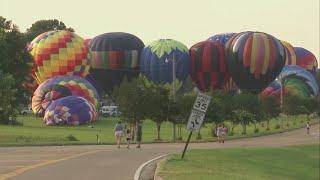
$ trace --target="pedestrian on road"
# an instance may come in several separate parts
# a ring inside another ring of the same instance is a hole
[[[136,124],[136,141],[138,145],[137,144],[137,148],[138,148],[142,147],[139,145],[141,145],[142,135],[142,123],[139,119]]]
[[[228,131],[227,127],[223,124],[222,123],[221,134],[222,143],[224,143],[225,139],[225,135],[226,136]]]
[[[216,134],[218,138],[218,142],[221,143],[222,141],[221,142],[222,128],[220,124],[219,124],[217,128]]]
[[[130,146],[129,148],[132,136],[131,131],[129,128],[126,130],[126,134],[127,138],[126,136],[127,144],[127,148],[130,149]]]
[[[308,121],[306,126],[307,130],[307,134],[309,134],[310,129],[310,125]]]
[[[124,127],[122,123],[121,122],[120,120],[116,125],[114,129],[114,133],[116,138],[117,147],[120,148],[120,144],[122,136],[123,136]]]

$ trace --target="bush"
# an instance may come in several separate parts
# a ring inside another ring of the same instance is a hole
[[[275,129],[280,129],[280,124],[276,124],[275,127]]]
[[[233,136],[234,134],[234,132],[230,131],[228,134],[228,136]]]
[[[67,141],[80,141],[75,137],[76,136],[70,135],[66,137]]]
[[[259,133],[259,128],[255,128],[257,129],[254,129],[254,133]]]

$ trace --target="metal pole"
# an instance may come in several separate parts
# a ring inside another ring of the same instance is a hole
[[[172,84],[173,88],[172,86],[173,94],[173,100],[175,104],[176,102],[176,94],[175,85],[176,77],[175,62],[175,57],[173,53],[172,64],[172,71],[173,77],[172,81],[173,80]],[[173,125],[174,126],[173,128],[174,130],[173,137],[174,143],[176,140],[176,123],[174,120]]]
[[[188,138],[183,151],[181,159],[182,158],[183,159],[186,151],[192,135],[192,133],[194,131],[190,131]]]

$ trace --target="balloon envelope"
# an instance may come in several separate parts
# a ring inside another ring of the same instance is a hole
[[[57,76],[47,80],[40,85],[34,93],[32,99],[32,108],[34,113],[39,115],[43,115],[44,111],[48,106],[53,101],[62,97],[73,95],[74,96],[78,96],[83,97],[91,103],[98,109],[99,103],[99,96],[96,90],[86,79],[76,76]]]
[[[315,75],[318,67],[318,62],[314,54],[307,50],[303,48],[299,47],[295,47],[295,52],[297,56],[297,65],[307,70],[313,74],[314,75]]]
[[[224,46],[219,43],[210,41],[202,41],[192,46],[189,51],[190,53],[190,76],[193,81],[201,91],[205,91],[218,89],[222,89],[227,82],[229,81],[230,77],[229,73],[227,69],[226,61],[225,57]]]
[[[150,80],[156,83],[171,83],[173,80],[173,69],[175,72],[175,76],[177,81],[184,82],[188,75],[190,58],[189,56],[188,49],[185,45],[178,41],[170,39],[161,39],[155,41],[151,43],[143,49],[140,60],[140,67],[141,73],[145,76]]]
[[[285,41],[281,41],[282,45],[284,46],[286,57],[285,64],[288,65],[296,65],[297,61],[297,59],[294,47],[289,43]]]
[[[139,73],[139,67],[138,69],[140,54],[145,44],[137,37],[131,34],[120,32],[114,32],[112,33],[108,33],[102,34],[92,39],[90,43],[91,59],[91,67],[90,74],[97,84],[102,90],[110,92],[115,85],[119,85],[125,76],[130,80],[131,78],[136,77]]]
[[[44,119],[43,119],[46,125],[77,125],[91,123],[96,121],[97,119],[97,113],[95,107],[89,102],[85,99],[81,97],[75,96],[68,96],[59,99],[53,102],[53,103],[49,105],[45,112]]]
[[[232,78],[240,89],[256,93],[258,93],[270,84],[277,76],[281,71],[285,63],[285,52],[283,47],[279,40],[268,34],[260,32],[244,32],[238,34],[228,41],[226,45],[226,50],[227,62]]]
[[[80,37],[74,33],[67,31],[58,30],[60,31],[51,31],[43,33],[36,37],[30,44],[28,48],[33,58],[35,67],[35,73],[37,81],[39,84],[48,79],[58,75],[77,75],[83,77],[87,75],[90,67],[88,55],[89,50],[84,44],[84,40]]]
[[[231,38],[237,34],[238,33],[221,33],[223,34],[218,34],[211,36],[208,40],[215,42],[217,42],[223,45],[225,45]]]

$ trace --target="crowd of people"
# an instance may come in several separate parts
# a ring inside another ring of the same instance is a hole
[[[125,127],[120,120],[116,125],[114,129],[114,131],[116,139],[117,147],[120,148],[121,140],[123,136],[126,136],[127,146],[128,149],[130,149],[130,145],[133,139],[132,140],[133,135],[131,129],[129,128],[125,128]],[[142,133],[142,125],[141,121],[138,121],[136,125],[136,130],[135,134],[136,140],[137,145],[136,148],[140,148],[141,147]]]

